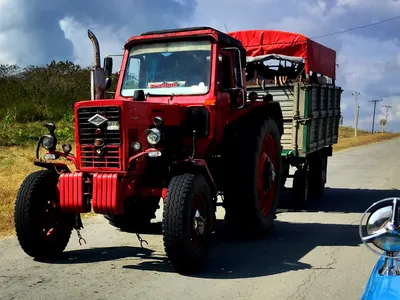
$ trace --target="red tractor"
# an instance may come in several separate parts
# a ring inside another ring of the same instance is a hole
[[[125,46],[116,92],[112,99],[105,99],[105,89],[110,88],[112,71],[112,57],[106,57],[100,69],[100,53],[96,37],[89,31],[95,50],[95,67],[92,73],[92,100],[77,102],[74,107],[76,148],[76,155],[71,154],[71,145],[66,144],[58,151],[54,123],[45,124],[50,132],[39,139],[35,164],[45,169],[30,174],[23,182],[17,196],[15,210],[16,231],[21,247],[28,255],[38,258],[50,258],[64,251],[73,229],[82,229],[80,214],[93,211],[106,217],[113,226],[138,233],[149,225],[163,198],[162,232],[166,254],[172,266],[179,272],[185,273],[198,271],[203,267],[209,253],[210,238],[214,229],[217,197],[221,195],[226,213],[225,220],[233,233],[258,236],[267,234],[272,228],[278,203],[281,177],[281,136],[283,132],[282,113],[279,105],[269,96],[247,95],[245,83],[246,51],[238,40],[211,28],[203,27],[143,33],[128,40]],[[77,170],[72,173],[66,164],[51,161],[62,157],[69,159]],[[48,151],[42,160],[39,151],[42,146]]]

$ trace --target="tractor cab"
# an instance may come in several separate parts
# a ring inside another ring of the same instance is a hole
[[[243,106],[245,101],[243,89],[243,72],[246,60],[245,51],[240,42],[226,34],[208,27],[200,27],[175,30],[168,30],[147,32],[130,38],[125,44],[123,60],[116,92],[115,99],[122,99],[163,103],[170,101],[184,105],[204,104],[214,102],[228,93],[231,106],[238,107]],[[109,75],[113,70],[105,70]],[[110,56],[105,60],[113,60]],[[105,66],[113,65],[108,62]]]

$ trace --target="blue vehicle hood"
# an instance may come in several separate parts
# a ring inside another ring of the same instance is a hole
[[[400,276],[383,276],[379,275],[379,269],[383,266],[384,262],[384,257],[381,257],[376,264],[374,268],[366,286],[363,294],[360,300],[395,300],[400,299]]]

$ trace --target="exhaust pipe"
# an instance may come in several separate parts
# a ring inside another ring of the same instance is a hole
[[[105,75],[104,71],[101,67],[100,62],[100,49],[98,40],[94,33],[90,30],[88,30],[88,36],[92,43],[94,52],[94,67],[91,71],[91,100],[104,99],[105,97]]]

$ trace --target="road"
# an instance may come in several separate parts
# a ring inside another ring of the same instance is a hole
[[[329,161],[328,183],[325,198],[312,202],[309,212],[297,212],[284,211],[278,214],[277,223],[273,234],[267,239],[255,241],[232,241],[225,238],[223,234],[217,237],[208,267],[203,273],[190,277],[176,274],[166,263],[160,234],[142,235],[149,243],[146,249],[141,249],[135,235],[117,231],[100,216],[85,222],[86,226],[82,233],[88,244],[80,247],[75,232],[66,250],[65,259],[57,262],[37,262],[24,254],[13,237],[0,241],[0,299],[164,299],[312,299],[359,299],[377,257],[360,244],[358,233],[358,224],[361,214],[370,204],[384,197],[399,196],[399,179],[400,161],[393,156],[400,148],[400,139],[333,154]],[[223,218],[223,209],[219,207],[218,216]]]

